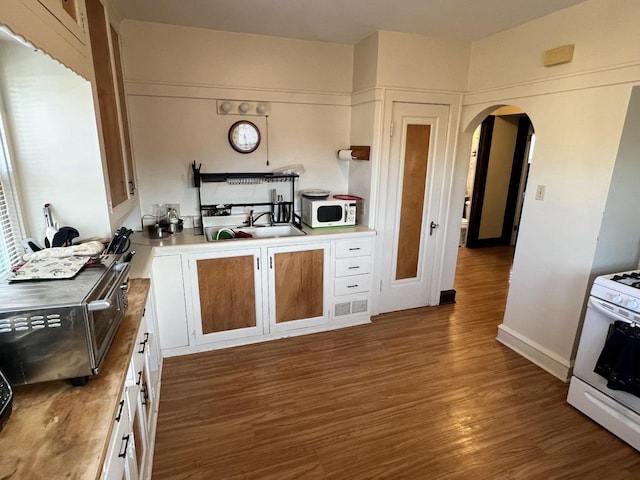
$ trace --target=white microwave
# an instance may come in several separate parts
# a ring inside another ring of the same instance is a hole
[[[304,197],[302,199],[302,221],[311,228],[343,226],[352,226],[356,225],[356,202],[351,200],[337,200],[311,199]]]

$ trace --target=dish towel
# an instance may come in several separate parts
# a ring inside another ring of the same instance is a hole
[[[596,363],[594,372],[607,379],[607,387],[613,390],[621,390],[640,397],[640,327],[621,321],[617,321],[610,325],[604,347]]]

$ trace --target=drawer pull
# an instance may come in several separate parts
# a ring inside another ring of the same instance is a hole
[[[126,434],[128,435],[122,437],[122,441],[124,444],[124,448],[122,448],[122,443],[121,445],[121,449],[119,454],[118,455],[119,458],[125,458],[126,456],[127,451],[130,438],[130,434]]]
[[[115,419],[116,422],[119,422],[121,419],[125,401],[123,400],[122,399],[119,403],[119,410],[117,415]]]
[[[138,353],[143,354],[145,353],[146,346],[148,342],[149,337],[149,333],[147,331],[144,336],[144,340],[139,344],[140,346],[140,350],[139,348]]]
[[[347,268],[350,270],[358,269],[361,267],[359,266],[351,266]]]
[[[347,250],[351,251],[356,251],[362,249],[359,247],[352,247]]]
[[[359,286],[358,284],[353,284],[355,285],[348,285],[347,288],[355,288]]]
[[[149,398],[148,393],[148,387],[146,383],[147,382],[144,382],[141,387],[141,401],[142,405],[147,405],[148,403]]]

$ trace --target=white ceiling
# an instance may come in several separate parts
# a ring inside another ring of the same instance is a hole
[[[586,0],[108,0],[119,19],[132,19],[226,31],[349,44],[354,44],[378,30],[386,30],[468,41],[474,41],[579,3]]]

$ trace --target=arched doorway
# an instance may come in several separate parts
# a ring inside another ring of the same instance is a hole
[[[517,238],[522,219],[522,207],[527,190],[527,182],[535,144],[535,131],[533,123],[524,110],[513,106],[500,106],[485,110],[469,123],[466,133],[473,132],[466,180],[465,199],[455,277],[455,289],[460,300],[473,292],[468,288],[470,271],[476,279],[491,278],[493,295],[504,295],[505,305]]]
[[[465,204],[461,226],[460,247],[474,248],[494,246],[515,246],[520,222],[529,169],[532,158],[535,139],[535,132],[532,123],[526,112],[517,107],[505,106],[494,110],[484,117],[474,130],[465,193]]]

